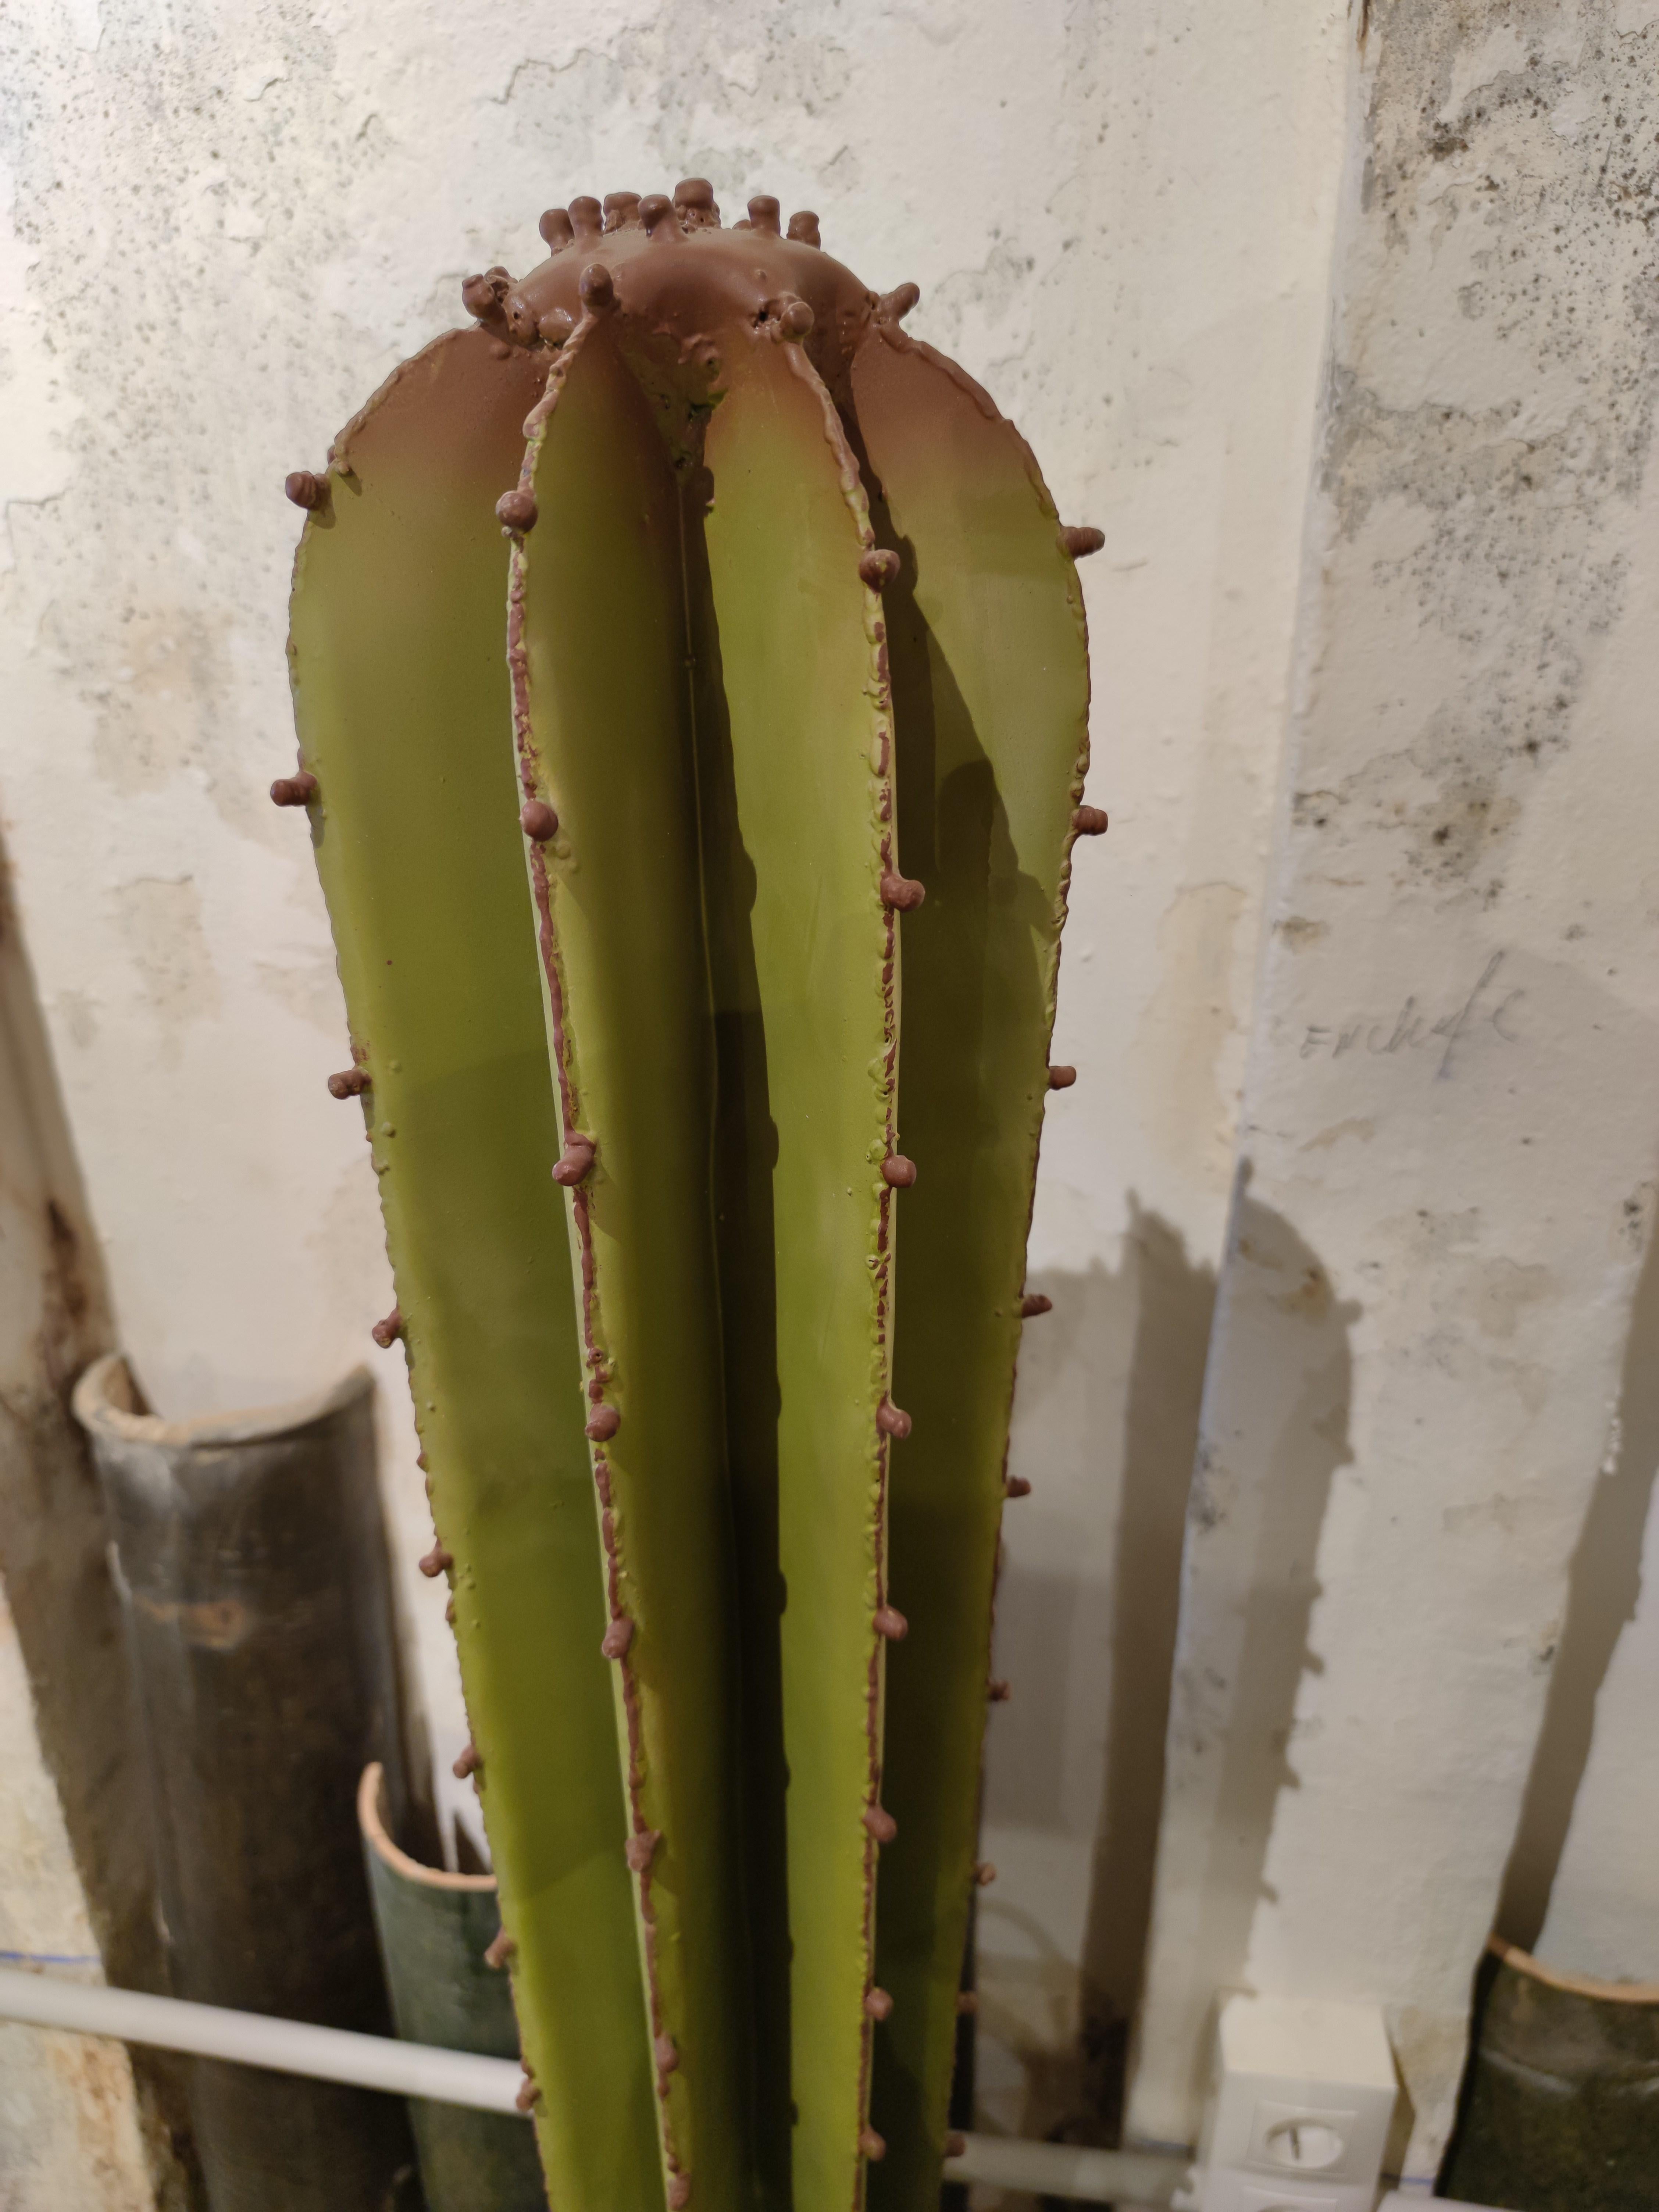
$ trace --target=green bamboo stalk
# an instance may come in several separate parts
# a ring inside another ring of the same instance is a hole
[[[351,1025],[353,1064],[330,1087],[361,1097],[380,1185],[398,1307],[378,1334],[404,1340],[439,1539],[431,1565],[452,1572],[457,1637],[527,2064],[538,2087],[538,2135],[554,2202],[647,2212],[662,2204],[611,1711],[572,1288],[559,1197],[548,1172],[559,1151],[507,746],[510,697],[501,648],[507,557],[492,506],[520,465],[524,415],[541,393],[547,363],[472,331],[450,334],[399,370],[337,441],[330,476],[289,482],[311,510],[295,567],[291,662],[302,768],[272,795],[307,804]]]

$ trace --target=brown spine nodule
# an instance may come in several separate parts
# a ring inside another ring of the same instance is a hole
[[[905,1616],[892,1607],[884,1605],[878,1609],[873,1617],[873,1624],[879,1636],[890,1641],[902,1641],[908,1633],[908,1624]]]
[[[1005,1484],[1005,1494],[1010,1499],[1018,1499],[1030,1495],[1032,1486],[1029,1479],[1016,1474],[1006,1478]]]
[[[372,1338],[381,1349],[388,1349],[403,1333],[403,1319],[399,1308],[395,1306],[389,1314],[373,1326],[370,1332]]]
[[[538,507],[533,495],[526,489],[515,488],[502,495],[496,503],[495,511],[499,520],[507,529],[521,534],[532,529],[538,518]]]
[[[1104,544],[1104,534],[1099,528],[1088,526],[1064,526],[1060,532],[1061,543],[1067,556],[1075,562],[1099,551]]]
[[[797,296],[789,299],[781,306],[778,319],[779,331],[785,340],[799,343],[811,334],[814,321],[813,310],[806,301]]]
[[[1109,816],[1104,811],[1090,805],[1081,805],[1074,810],[1072,819],[1073,830],[1080,836],[1096,836],[1105,833],[1109,826]]]
[[[901,566],[899,556],[893,551],[878,549],[863,554],[859,563],[859,574],[865,584],[877,592],[883,592],[898,577]]]
[[[551,1171],[554,1181],[564,1187],[572,1186],[580,1182],[592,1168],[597,1148],[591,1139],[577,1132],[568,1133],[564,1152]]]
[[[769,195],[757,195],[747,202],[747,211],[751,227],[757,232],[775,235],[780,234],[781,207],[778,199]]]
[[[997,1869],[994,1863],[990,1862],[981,1862],[974,1869],[974,1876],[976,1885],[982,1887],[988,1886],[997,1879]]]
[[[547,843],[556,835],[559,824],[557,814],[551,805],[539,799],[526,801],[520,809],[520,820],[523,833],[534,842]]]
[[[484,1964],[494,1971],[501,1971],[516,1952],[516,1943],[502,1927],[483,1954]]]
[[[620,1414],[613,1406],[601,1405],[595,1409],[586,1425],[585,1434],[591,1442],[605,1443],[616,1436],[621,1425]]]
[[[887,2148],[885,2139],[872,2127],[866,2126],[860,2131],[859,2138],[859,2149],[863,2157],[873,2162],[878,2162],[884,2157]]]
[[[893,2000],[890,1993],[877,1986],[872,1986],[866,1994],[864,2008],[866,2016],[878,2021],[884,2021],[892,2014]]]
[[[610,270],[602,264],[595,262],[584,270],[579,281],[579,293],[588,312],[598,314],[605,312],[614,306],[616,297],[614,282]]]
[[[629,1869],[641,1875],[649,1869],[660,1839],[659,1832],[646,1829],[629,1836],[625,1844],[625,1858]]]
[[[912,1427],[911,1416],[893,1404],[890,1397],[883,1400],[877,1412],[877,1425],[880,1433],[895,1439],[902,1440],[909,1436]]]
[[[787,235],[790,240],[821,249],[822,240],[818,217],[813,210],[800,210],[791,216]]]
[[[639,215],[648,236],[655,242],[675,241],[684,239],[684,234],[672,201],[666,195],[658,193],[647,196],[640,202]]]
[[[371,1079],[367,1071],[361,1067],[355,1067],[331,1074],[327,1079],[327,1088],[331,1095],[338,1101],[362,1094],[370,1087]]]
[[[892,909],[902,912],[914,911],[921,906],[926,897],[925,887],[921,882],[889,871],[880,878],[880,894],[884,905]]]
[[[527,2075],[515,2098],[515,2107],[521,2113],[529,2113],[540,2100],[542,2093],[538,2085]]]
[[[556,207],[545,210],[539,219],[538,228],[540,235],[552,253],[557,253],[574,241],[574,232],[569,216],[563,207]]]
[[[878,299],[874,312],[874,319],[878,323],[898,324],[915,308],[921,297],[920,287],[912,282],[905,282]]]
[[[883,1181],[890,1188],[900,1188],[911,1187],[916,1181],[917,1171],[915,1163],[902,1154],[888,1155],[880,1164]]]
[[[1078,1072],[1075,1066],[1062,1064],[1051,1066],[1048,1071],[1048,1087],[1053,1091],[1063,1090],[1073,1086],[1077,1081]]]
[[[979,2000],[976,1993],[969,1990],[958,1992],[956,2003],[956,2010],[959,2016],[975,2016],[979,2010]]]
[[[446,1572],[453,1564],[453,1557],[440,1541],[434,1541],[433,1547],[418,1560],[419,1571],[428,1579],[434,1579]]]
[[[457,1780],[464,1780],[481,1769],[482,1760],[475,1744],[470,1741],[453,1763],[452,1771]]]
[[[634,1632],[634,1622],[628,1616],[616,1616],[611,1622],[602,1639],[601,1647],[602,1656],[608,1660],[619,1660],[626,1656],[631,1645]]]
[[[944,2145],[945,2154],[948,2159],[958,2159],[965,2154],[967,2144],[965,2136],[957,2131],[951,2131],[946,2134]],[[972,2009],[977,2010],[976,2000]]]
[[[684,2212],[690,2201],[691,2184],[690,2176],[683,2172],[676,2172],[669,2181],[665,2193],[665,2201],[670,2212]]]
[[[988,1684],[988,1700],[992,1703],[1007,1702],[1012,1697],[1012,1686],[1007,1680],[999,1678],[992,1678]]]
[[[319,787],[316,777],[307,771],[301,771],[293,776],[277,779],[270,786],[270,795],[273,803],[281,807],[307,806],[318,797]]]
[[[314,510],[324,502],[327,489],[325,479],[309,471],[296,471],[289,474],[284,482],[284,494],[290,501],[303,509]]]
[[[501,301],[494,277],[486,274],[475,274],[465,277],[462,286],[462,303],[467,313],[483,324],[497,324],[503,319]]]
[[[897,1835],[897,1824],[893,1816],[879,1805],[873,1805],[866,1808],[863,1815],[863,1823],[868,1833],[879,1844],[890,1844]]]
[[[1022,1319],[1030,1318],[1048,1313],[1053,1310],[1053,1300],[1043,1293],[1027,1293],[1021,1298],[1020,1313]]]

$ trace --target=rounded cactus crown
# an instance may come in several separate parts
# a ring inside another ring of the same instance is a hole
[[[538,226],[550,257],[518,280],[500,266],[465,280],[462,300],[470,313],[502,343],[520,348],[559,347],[585,314],[616,313],[633,336],[677,349],[680,365],[706,383],[719,375],[715,333],[736,325],[772,325],[775,337],[805,343],[815,367],[832,388],[840,382],[860,338],[872,320],[897,319],[915,301],[914,285],[880,297],[821,248],[817,216],[807,210],[793,214],[784,232],[778,200],[764,194],[750,199],[746,217],[726,229],[708,180],[689,178],[672,196],[616,191],[601,201],[585,196],[543,214]]]

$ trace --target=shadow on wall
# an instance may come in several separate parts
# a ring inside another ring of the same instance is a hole
[[[1619,1399],[1616,1459],[1595,1488],[1570,1568],[1567,1605],[1546,1707],[1498,1911],[1497,1932],[1529,1953],[1536,1948],[1590,1750],[1597,1698],[1622,1632],[1635,1616],[1640,1592],[1643,1547],[1659,1462],[1659,1237],[1650,1237],[1632,1309]]]
[[[1025,2067],[1028,2107],[1021,2124],[1046,2131],[1085,2107],[1097,2114],[1115,2106],[1124,2029],[1138,1990],[1149,1917],[1184,1527],[1215,1287],[1213,1270],[1190,1259],[1180,1233],[1133,1200],[1118,1269],[1033,1273],[1028,1286],[1054,1299],[1054,1314],[1028,1328],[1022,1349],[1012,1463],[1026,1467],[1077,1542],[1072,1559],[1051,1541],[1006,1561],[998,1588],[995,1671],[1015,1684],[1013,1703],[993,1709],[984,1808],[988,1825],[1076,1837],[1085,1869],[1093,1833],[1093,1875],[1075,1912],[1082,1960],[1052,1959],[1053,1988],[1037,2015],[1001,2024]],[[1088,2079],[1079,2086],[1071,2043],[1079,1962]],[[1013,1913],[1015,1899],[991,1893],[993,1915]],[[1034,1923],[1026,1940],[1043,1948]]]
[[[1291,1753],[1298,1686],[1322,1664],[1309,1645],[1318,1546],[1336,1470],[1350,1461],[1351,1328],[1361,1309],[1340,1300],[1317,1255],[1284,1217],[1249,1195],[1249,1164],[1241,1164],[1207,1369],[1200,1435],[1188,1517],[1159,1849],[1158,1917],[1165,1960],[1178,1960],[1140,2024],[1167,2067],[1176,2051],[1191,2051],[1196,2103],[1209,2057],[1204,2025],[1218,1989],[1243,1986],[1256,1908],[1273,1895],[1265,1875],[1279,1794],[1300,1787]],[[1103,1930],[1118,1907],[1103,1885],[1097,1903]]]

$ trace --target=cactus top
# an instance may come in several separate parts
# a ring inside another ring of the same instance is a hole
[[[798,212],[782,234],[778,201],[765,195],[750,199],[746,218],[725,229],[708,181],[692,178],[678,185],[673,197],[613,191],[603,203],[586,196],[542,215],[539,228],[551,257],[517,281],[501,266],[466,279],[462,289],[465,307],[501,343],[522,348],[559,347],[585,313],[617,313],[629,334],[690,378],[695,398],[710,393],[720,374],[716,334],[738,324],[757,329],[773,322],[776,335],[804,341],[812,364],[833,391],[843,382],[853,351],[872,320],[897,319],[917,296],[911,285],[881,298],[821,248],[817,216]]]

